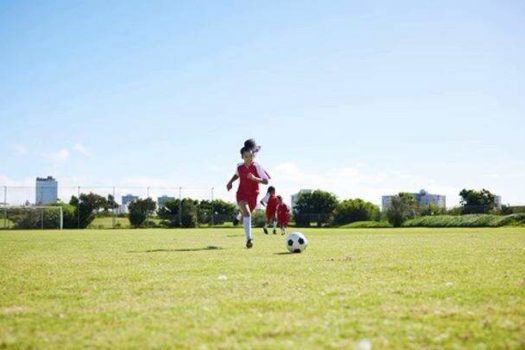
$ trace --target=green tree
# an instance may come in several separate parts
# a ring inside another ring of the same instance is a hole
[[[80,199],[73,195],[71,198],[69,204],[75,208],[74,214],[76,219],[74,223],[68,220],[67,223],[73,226],[67,226],[67,228],[85,228],[94,220],[96,212],[97,211],[106,207],[107,207],[107,202],[106,198],[99,195],[92,193],[87,194],[80,194]],[[63,226],[66,227],[66,219]]]
[[[479,191],[471,189],[463,189],[459,194],[461,198],[460,202],[462,206],[462,210],[463,214],[482,213],[487,213],[495,209],[495,195],[489,191],[485,189]]]
[[[128,207],[130,224],[135,227],[141,227],[146,220],[148,216],[152,215],[156,209],[156,204],[150,197],[145,199],[136,199],[129,203]]]
[[[118,208],[119,206],[117,202],[115,200],[113,195],[112,194],[108,194],[108,197],[106,203],[106,207],[104,208],[106,211],[110,210],[114,210]]]
[[[331,219],[338,202],[337,197],[332,193],[320,190],[317,190],[311,193],[301,193],[294,207],[293,212],[294,219],[297,226],[310,226],[311,222],[315,221],[319,227],[330,222]]]
[[[502,205],[500,212],[503,215],[509,215],[514,213],[512,206],[511,207],[508,203],[507,205]]]
[[[422,216],[429,216],[440,215],[445,214],[446,210],[445,209],[440,207],[437,204],[433,203],[427,204],[429,205],[419,207],[418,213]]]
[[[400,193],[397,195],[392,197],[390,207],[387,211],[386,215],[389,222],[395,227],[400,227],[406,219],[415,218],[417,211],[417,203],[415,198],[412,194],[408,193]]]
[[[368,221],[377,220],[379,217],[379,208],[372,203],[365,201],[361,199],[347,199],[349,200],[344,200],[338,203],[334,211],[333,224],[336,225],[342,225],[358,221]]]
[[[158,215],[163,221],[163,223],[169,227],[196,227],[198,222],[198,201],[189,198],[185,198],[181,201],[178,199],[172,199],[165,202],[163,207],[158,210]]]
[[[237,213],[237,206],[231,203],[218,199],[211,201],[203,200],[198,203],[198,222],[201,224],[211,224],[213,214],[213,223],[217,225],[218,224],[222,224],[226,221],[231,220],[233,216]]]
[[[15,228],[20,229],[37,229],[41,228],[46,229],[54,229],[59,228],[60,218],[60,211],[57,204],[53,204],[48,208],[12,208],[8,209],[8,217],[13,223]]]

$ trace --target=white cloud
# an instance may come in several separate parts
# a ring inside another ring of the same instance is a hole
[[[48,157],[53,163],[58,164],[64,163],[69,157],[70,153],[68,149],[67,148],[63,148],[55,152],[50,154]]]
[[[73,146],[73,150],[74,150],[83,155],[87,157],[91,157],[92,155],[92,153],[83,145],[84,144],[78,143]]]
[[[28,148],[26,146],[22,145],[17,145],[13,146],[13,150],[14,149],[16,154],[20,156],[23,155],[27,155],[29,152]]]
[[[301,189],[321,189],[335,193],[340,199],[361,198],[380,205],[382,195],[394,194],[404,191],[416,192],[423,188],[432,193],[443,194],[447,196],[447,204],[451,206],[457,204],[457,197],[458,189],[448,186],[441,185],[434,180],[422,175],[405,172],[379,170],[365,164],[359,164],[355,167],[344,166],[322,170],[303,170],[296,163],[286,162],[275,166],[272,170],[273,177],[272,182],[279,193],[289,200],[291,195]]]

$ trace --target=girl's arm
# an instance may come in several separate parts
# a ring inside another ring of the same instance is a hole
[[[248,179],[254,181],[258,182],[259,183],[266,184],[264,185],[268,184],[268,179],[265,179],[257,177],[251,173],[248,174]]]
[[[227,188],[228,191],[231,190],[232,186],[232,183],[238,179],[240,177],[236,174],[235,173],[227,184],[226,188]]]

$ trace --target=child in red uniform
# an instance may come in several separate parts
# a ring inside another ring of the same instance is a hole
[[[276,234],[276,211],[278,203],[277,198],[275,195],[275,188],[272,186],[270,186],[265,197],[260,201],[261,205],[266,206],[265,215],[266,213],[266,221],[263,230],[265,234],[269,234],[267,229],[269,224],[273,224],[273,234]]]
[[[269,176],[265,170],[258,164],[253,161],[255,154],[259,151],[260,147],[256,145],[255,140],[251,139],[246,141],[240,151],[243,163],[238,164],[236,172],[229,181],[226,186],[228,191],[232,188],[232,183],[238,179],[240,180],[236,196],[237,202],[242,215],[243,224],[246,238],[246,247],[250,249],[253,245],[252,241],[251,222],[251,212],[255,209],[257,202],[257,197],[259,193],[259,183],[268,184]]]
[[[289,211],[288,207],[283,201],[281,196],[277,196],[278,203],[277,208],[277,216],[278,224],[281,230],[281,234],[284,235],[286,232],[286,230],[289,218]]]

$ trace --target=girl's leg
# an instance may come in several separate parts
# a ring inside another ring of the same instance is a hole
[[[238,204],[242,215],[244,231],[245,232],[246,244],[247,248],[251,248],[252,246],[251,219],[251,215],[249,207],[247,202],[245,201],[240,201]]]
[[[263,228],[263,232],[266,234],[268,234],[267,228],[269,223],[269,219],[267,218],[266,217],[265,223]]]

